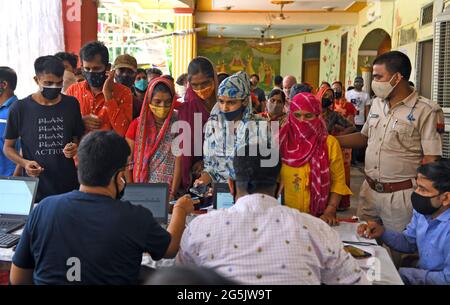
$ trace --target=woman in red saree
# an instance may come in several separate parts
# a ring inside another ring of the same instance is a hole
[[[177,114],[175,108],[176,95],[172,82],[162,77],[153,80],[146,93],[141,111],[140,116],[131,123],[126,135],[126,139],[130,146],[133,158],[133,162],[132,181],[136,183],[169,183],[170,199],[174,199],[178,190],[181,179],[181,157],[176,157],[176,152],[172,152],[172,144],[176,135],[171,133],[171,127],[177,120]]]

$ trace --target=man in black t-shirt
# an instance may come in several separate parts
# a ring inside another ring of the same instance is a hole
[[[13,258],[10,278],[11,284],[88,284],[105,284],[114,285],[137,284],[143,253],[149,253],[155,261],[164,257],[173,258],[177,254],[184,229],[187,215],[194,210],[192,199],[188,195],[179,199],[173,209],[172,218],[167,230],[163,229],[154,219],[151,212],[142,206],[136,206],[120,200],[126,187],[125,175],[130,149],[126,141],[113,131],[96,131],[83,138],[78,149],[78,177],[81,185],[79,190],[60,195],[47,197],[32,212],[25,227]]]
[[[35,80],[39,88],[37,92],[14,104],[9,113],[5,136],[4,154],[12,161],[22,167],[27,175],[33,177],[39,177],[39,184],[36,199],[36,203],[48,196],[64,193],[79,188],[75,164],[73,159],[77,150],[77,145],[84,131],[84,126],[82,120],[78,101],[74,98],[61,94],[63,82],[64,66],[63,61],[54,56],[39,57],[35,62]],[[22,157],[16,149],[16,140],[21,140]]]
[[[250,79],[251,83],[251,90],[253,94],[257,97],[259,102],[259,107],[255,110],[258,112],[264,112],[266,109],[266,99],[265,92],[257,86],[260,80],[258,75],[257,74],[253,74]]]

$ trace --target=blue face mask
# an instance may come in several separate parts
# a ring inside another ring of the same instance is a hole
[[[238,109],[234,111],[226,112],[221,111],[221,114],[224,116],[225,120],[229,121],[233,121],[237,119],[242,113],[245,109],[245,107],[243,106]]]
[[[135,85],[134,83],[135,88],[139,90],[140,91],[145,92],[147,90],[149,82],[145,79],[141,79],[141,80],[135,82]]]

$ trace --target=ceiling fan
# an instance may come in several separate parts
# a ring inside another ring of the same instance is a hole
[[[294,3],[294,1],[289,1],[279,0],[281,1],[276,0],[272,0],[271,3],[276,5],[280,5],[280,13],[275,15],[272,15],[271,17],[278,20],[285,20],[289,17],[284,14],[283,10],[284,6],[290,4]]]
[[[206,30],[206,27],[198,27],[196,28],[184,30],[172,31],[173,32],[164,33],[153,35],[146,37],[134,40],[134,41],[138,42],[139,41],[152,40],[166,37],[173,36],[184,36],[203,31],[204,30]]]
[[[254,29],[260,32],[260,39],[258,43],[259,46],[263,46],[267,45],[278,44],[281,42],[279,41],[267,41],[266,37],[266,33],[270,31],[271,29],[271,25],[266,26],[268,27],[262,28],[256,28]],[[273,35],[269,35],[270,39],[275,39],[275,36]]]

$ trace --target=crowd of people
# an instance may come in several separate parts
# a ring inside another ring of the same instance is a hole
[[[356,77],[351,90],[346,90],[341,82],[324,82],[317,88],[290,75],[275,77],[272,91],[267,94],[258,87],[259,76],[241,72],[231,75],[216,72],[214,64],[205,57],[194,58],[183,75],[176,80],[157,69],[141,70],[135,58],[127,54],[119,55],[111,66],[107,47],[100,42],[89,42],[80,51],[80,69],[77,55],[62,53],[37,58],[34,66],[37,91],[20,100],[14,95],[18,77],[10,67],[0,67],[0,128],[3,151],[0,155],[0,175],[40,177],[35,208],[28,220],[13,259],[10,283],[67,284],[67,258],[76,256],[82,260],[82,284],[138,284],[142,253],[149,253],[153,259],[174,258],[181,265],[207,267],[219,273],[225,282],[252,284],[366,284],[367,280],[357,262],[345,251],[337,233],[331,227],[339,224],[337,212],[350,208],[350,166],[364,164],[365,180],[360,190],[357,215],[367,222],[358,228],[358,234],[377,239],[389,248],[395,263],[400,266],[405,253],[418,253],[418,263],[398,270],[405,284],[450,284],[450,161],[442,158],[442,111],[437,104],[420,96],[410,83],[411,63],[407,55],[394,51],[380,55],[373,63],[372,96],[364,91],[364,79]],[[167,230],[158,225],[148,210],[121,201],[127,183],[168,183],[170,200],[177,200]],[[204,186],[209,188],[215,183],[228,183],[235,202],[232,208],[211,212],[195,218],[186,228],[186,218],[195,208],[188,189]],[[277,200],[281,194],[284,202],[280,207]]]

